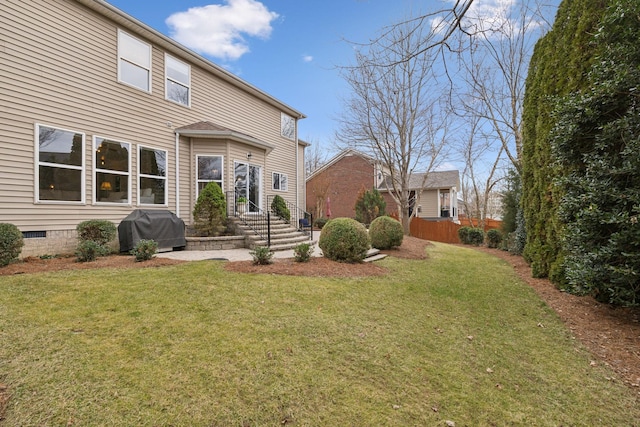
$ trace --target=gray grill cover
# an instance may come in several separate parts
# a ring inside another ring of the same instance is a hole
[[[120,247],[120,252],[127,252],[133,249],[138,242],[143,239],[156,241],[159,249],[168,249],[186,246],[184,221],[178,217],[172,212],[168,211],[154,210],[145,210],[137,209],[130,214],[118,225],[118,231]]]

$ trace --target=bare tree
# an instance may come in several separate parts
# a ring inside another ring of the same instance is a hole
[[[352,92],[345,102],[343,116],[339,119],[340,125],[337,135],[338,144],[354,148],[371,156],[381,164],[386,175],[387,188],[397,205],[405,233],[409,233],[410,210],[409,189],[409,177],[415,173],[424,173],[423,187],[429,172],[434,170],[444,159],[448,118],[441,104],[443,98],[439,91],[436,61],[436,55],[430,55],[428,51],[421,55],[414,55],[417,47],[426,40],[433,39],[436,35],[430,27],[420,25],[419,21],[410,20],[394,27],[374,44],[356,52],[355,65],[342,68],[342,74]]]
[[[327,150],[322,148],[318,142],[310,142],[309,140],[310,146],[305,149],[305,170],[306,176],[310,176],[314,172],[323,166],[327,163]]]
[[[483,133],[482,127],[484,120],[476,115],[470,115],[468,119],[467,131],[460,144],[458,150],[463,157],[465,166],[462,173],[461,186],[465,214],[470,221],[477,220],[478,227],[484,228],[485,220],[494,214],[491,199],[495,194],[495,187],[502,178],[499,167],[503,159],[504,148],[490,139],[493,135]]]
[[[536,42],[542,34],[548,30],[549,25],[545,17],[549,10],[542,8],[536,0],[524,0],[517,3],[509,3],[499,8],[491,8],[491,17],[486,10],[473,10],[467,13],[465,19],[461,25],[466,31],[458,34],[458,45],[456,57],[460,66],[453,92],[455,106],[464,117],[478,117],[484,121],[483,132],[490,133],[489,140],[501,145],[501,150],[494,148],[493,152],[506,156],[514,169],[520,174],[521,168],[520,162],[522,151],[522,106],[529,61]]]

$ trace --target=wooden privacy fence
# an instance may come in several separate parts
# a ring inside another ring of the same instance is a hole
[[[451,221],[430,221],[415,217],[411,219],[410,228],[410,235],[421,239],[447,243],[460,243],[458,232],[459,228],[464,226],[477,225],[477,220],[472,221],[468,219],[461,220],[461,225],[457,224]],[[490,229],[499,229],[501,225],[501,221],[491,220],[485,220],[485,232]]]

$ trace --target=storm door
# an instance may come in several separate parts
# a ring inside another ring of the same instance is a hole
[[[249,205],[249,212],[257,212],[261,204],[261,167],[241,162],[235,162],[234,167],[235,189],[236,198],[241,197],[245,197],[251,202]]]

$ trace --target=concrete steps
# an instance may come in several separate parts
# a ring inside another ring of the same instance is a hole
[[[301,243],[306,243],[315,244],[315,241],[311,241],[309,237],[306,233],[300,231],[292,225],[281,220],[272,220],[270,224],[271,234],[271,242],[270,249],[273,251],[282,251],[292,249]],[[259,224],[264,222],[263,218],[255,216],[247,217],[242,218],[248,224],[244,224],[240,219],[235,219],[236,225],[236,233],[245,236],[246,245],[251,249],[262,246],[267,246],[267,241],[257,234],[251,227],[252,224]]]

